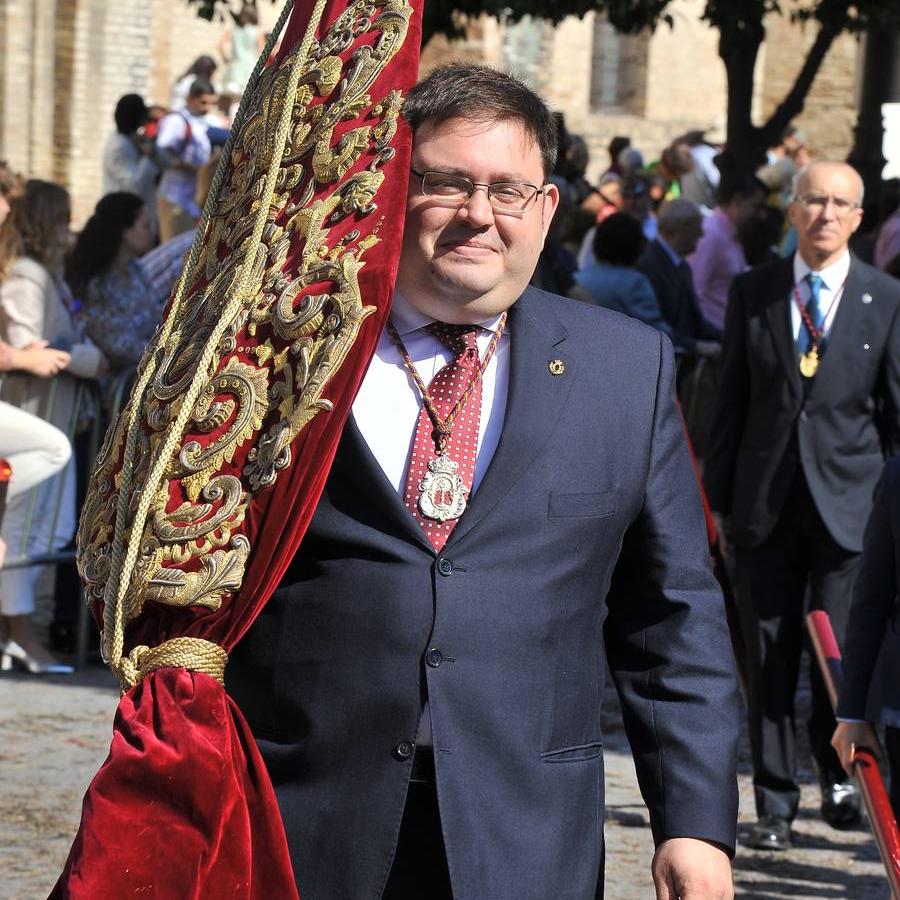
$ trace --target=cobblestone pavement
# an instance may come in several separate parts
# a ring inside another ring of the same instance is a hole
[[[37,900],[46,896],[62,866],[79,820],[82,793],[107,753],[118,694],[112,678],[104,669],[94,668],[68,679],[0,675],[0,810],[0,900]],[[780,898],[890,900],[875,843],[867,831],[837,832],[824,825],[817,816],[818,793],[809,770],[805,772],[801,814],[795,824],[795,847],[789,854],[772,854],[739,848],[734,868],[737,896],[746,900],[776,900]],[[634,772],[613,703],[605,721],[607,778],[607,900],[639,900],[654,897],[649,875],[652,848],[647,815],[637,790]],[[741,828],[754,820],[747,761],[741,761]]]

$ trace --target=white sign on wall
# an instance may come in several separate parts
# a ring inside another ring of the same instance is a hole
[[[890,103],[882,105],[882,112],[885,130],[882,151],[887,163],[883,171],[882,179],[900,178],[900,103]]]

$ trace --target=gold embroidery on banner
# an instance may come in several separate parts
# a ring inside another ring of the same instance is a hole
[[[215,200],[198,262],[190,277],[189,300],[181,304],[167,338],[148,354],[156,366],[137,413],[142,429],[130,473],[129,516],[135,515],[143,490],[153,490],[150,475],[182,410],[189,385],[203,384],[182,432],[140,530],[126,539],[140,544],[124,597],[125,621],[138,617],[147,602],[215,610],[242,585],[251,543],[241,531],[250,502],[291,463],[291,442],[318,413],[333,409],[324,392],[352,348],[364,319],[375,310],[362,302],[359,279],[367,251],[378,242],[379,221],[362,226],[375,211],[385,163],[391,159],[402,98],[398,90],[373,100],[370,88],[404,42],[412,9],[402,0],[361,0],[350,5],[301,61],[296,50],[262,74],[253,90],[254,104],[230,152],[227,179]],[[110,543],[116,521],[121,459],[131,403],[108,434],[97,462],[79,530],[79,563],[89,600],[102,599],[111,574]],[[274,123],[290,110],[287,145],[278,143]],[[266,201],[266,172],[278,165],[274,196]],[[330,231],[352,215],[355,227],[337,238]],[[222,316],[239,289],[243,290],[235,314],[226,322]],[[213,338],[217,351],[207,367],[200,361]],[[267,216],[260,241],[254,241],[254,222]],[[232,464],[239,448],[247,459],[239,473]],[[358,45],[345,61],[339,55]],[[291,73],[302,64],[299,81]],[[365,167],[347,175],[362,160]]]

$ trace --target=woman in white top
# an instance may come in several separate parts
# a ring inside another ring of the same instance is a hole
[[[41,341],[68,354],[67,364],[54,377],[44,378],[20,371],[4,375],[0,398],[18,408],[44,418],[63,431],[72,433],[82,391],[79,379],[95,379],[108,371],[103,353],[85,337],[76,304],[62,278],[63,257],[70,240],[69,224],[70,204],[68,193],[61,186],[33,179],[27,182],[23,195],[14,199],[10,213],[0,229],[0,338],[19,349]],[[34,499],[29,493],[13,496],[6,508],[1,533],[10,554],[31,556],[62,548],[72,537],[75,525],[75,473],[72,459],[60,475],[37,486]],[[0,608],[8,638],[24,652],[24,658],[16,657],[32,671],[47,671],[55,662],[32,633],[31,618],[35,603],[34,589],[41,568],[33,566],[0,573]],[[29,528],[29,507],[34,509]],[[59,499],[59,512],[53,514]]]
[[[265,46],[265,35],[258,25],[258,15],[255,6],[245,2],[236,18],[236,27],[226,29],[219,44],[219,50],[225,62],[225,71],[222,81],[223,91],[234,96],[241,97],[257,61]]]
[[[153,141],[142,139],[140,130],[148,120],[147,108],[142,97],[134,93],[122,96],[116,105],[115,114],[116,131],[108,138],[103,154],[103,196],[117,192],[127,192],[139,196],[145,203],[155,232],[156,186],[163,166],[156,156]]]

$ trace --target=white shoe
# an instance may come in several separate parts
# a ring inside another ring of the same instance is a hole
[[[11,671],[17,667],[22,668],[33,674],[74,674],[74,667],[54,661],[50,662],[42,662],[37,660],[15,641],[10,640],[0,647],[0,671]]]

